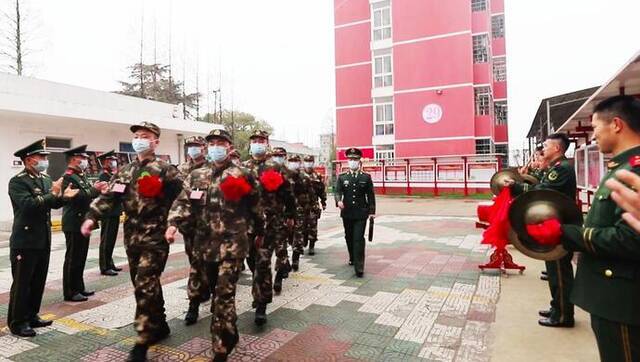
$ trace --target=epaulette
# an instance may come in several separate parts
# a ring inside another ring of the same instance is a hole
[[[27,172],[23,171],[22,171],[14,176],[17,178],[20,178],[26,176],[27,174]]]

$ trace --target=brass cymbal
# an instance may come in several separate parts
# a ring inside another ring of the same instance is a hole
[[[539,180],[535,177],[531,175],[527,174],[523,175],[522,174],[523,181],[528,184],[531,185],[535,185],[539,183]]]
[[[494,195],[498,195],[504,186],[504,179],[512,179],[517,182],[522,182],[524,181],[522,177],[516,169],[508,168],[497,172],[492,176],[490,182],[490,186],[491,190]]]

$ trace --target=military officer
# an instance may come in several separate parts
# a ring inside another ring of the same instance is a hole
[[[550,235],[560,236],[565,249],[580,252],[571,300],[591,315],[591,327],[594,332],[602,361],[640,361],[640,310],[637,305],[640,297],[640,234],[623,219],[623,210],[612,200],[612,191],[607,185],[613,183],[616,172],[625,170],[640,175],[640,100],[632,96],[615,96],[604,100],[595,106],[592,117],[593,137],[602,153],[614,155],[607,165],[608,171],[595,194],[592,205],[587,215],[583,226],[571,225],[562,225]]]
[[[194,225],[184,224],[181,231],[184,237],[185,252],[188,257],[190,265],[190,270],[187,288],[187,292],[189,300],[189,307],[185,317],[185,324],[190,325],[194,324],[198,321],[200,303],[210,299],[210,290],[205,271],[204,264],[199,256],[200,253],[195,249],[194,242]],[[193,170],[209,166],[206,157],[206,142],[204,138],[199,136],[193,136],[186,139],[185,143],[188,159],[178,167],[181,179],[185,180]]]
[[[122,211],[122,206],[118,203],[100,222],[100,231],[99,264],[100,270],[102,275],[115,276],[123,269],[115,266],[112,256],[118,233],[120,218]],[[114,149],[97,156],[102,166],[102,170],[99,175],[99,181],[109,182],[118,169],[118,159]]]
[[[11,285],[7,321],[11,333],[24,337],[32,337],[36,335],[34,328],[49,326],[53,322],[41,319],[38,315],[40,308],[48,271],[51,243],[51,223],[50,210],[62,207],[64,198],[73,198],[79,191],[68,188],[62,193],[62,178],[54,182],[46,173],[48,167],[47,152],[45,148],[45,139],[37,141],[15,152],[13,156],[21,158],[25,168],[9,180],[9,195],[12,205],[14,218],[10,242],[10,258],[13,281]]]
[[[63,271],[63,292],[65,301],[78,302],[85,301],[96,292],[86,290],[83,278],[83,274],[87,256],[89,243],[89,238],[80,233],[80,227],[93,199],[99,196],[100,192],[107,187],[107,182],[99,181],[92,185],[87,178],[85,171],[89,165],[86,150],[87,145],[83,145],[64,152],[68,163],[67,169],[63,177],[63,189],[70,185],[72,189],[78,189],[79,193],[72,199],[66,200],[63,208],[62,227],[66,242],[66,250]]]
[[[96,223],[116,205],[122,202],[127,218],[124,224],[124,244],[128,259],[131,279],[135,290],[136,308],[134,326],[139,335],[129,355],[129,361],[144,361],[149,346],[167,337],[170,333],[166,318],[160,278],[167,261],[169,250],[169,243],[164,237],[168,213],[171,205],[182,188],[182,182],[179,178],[177,168],[157,157],[155,151],[159,144],[161,131],[158,126],[150,122],[143,122],[129,127],[133,135],[132,145],[137,155],[134,161],[118,170],[109,183],[109,187],[92,204],[81,229],[83,235],[89,236]]]
[[[349,171],[343,173],[338,177],[335,188],[335,199],[336,205],[341,211],[341,215],[345,232],[345,238],[349,254],[349,265],[354,265],[355,272],[357,277],[363,277],[365,258],[365,242],[364,235],[367,218],[375,218],[376,207],[373,183],[370,175],[361,170],[361,163],[362,151],[356,148],[350,148],[345,153],[348,160]]]
[[[269,133],[263,130],[256,130],[250,137],[250,152],[251,158],[244,163],[244,167],[252,171],[254,178],[260,182],[262,191],[260,199],[261,207],[265,211],[266,222],[265,237],[262,245],[251,245],[247,262],[253,274],[252,294],[256,308],[255,323],[260,326],[267,322],[266,309],[267,305],[272,302],[274,289],[278,294],[282,287],[281,283],[283,271],[281,265],[276,266],[276,283],[272,284],[271,260],[278,244],[284,243],[287,236],[288,227],[292,227],[296,209],[295,200],[292,187],[281,165],[269,159],[267,153],[269,146]],[[250,232],[250,239],[254,235]]]
[[[321,216],[321,212],[326,209],[326,187],[322,176],[314,170],[315,163],[315,159],[313,155],[308,155],[303,158],[304,166],[304,171],[310,176],[315,194],[316,198],[311,202],[311,211],[307,216],[304,231],[304,244],[309,246],[308,253],[310,255],[315,255],[314,246],[318,239],[318,220]],[[317,199],[320,199],[321,209]]]
[[[540,161],[550,165],[548,171],[544,173],[539,183],[532,186],[525,183],[514,183],[511,179],[512,188],[514,195],[518,195],[530,189],[548,189],[560,192],[574,201],[576,194],[576,181],[575,170],[564,155],[570,144],[569,138],[564,134],[557,133],[548,136],[544,143],[544,148]],[[574,280],[574,276],[572,263],[573,253],[569,252],[566,256],[558,260],[545,262],[547,278],[551,295],[551,309],[539,311],[541,318],[538,323],[543,326],[554,327],[574,327],[574,306],[571,302],[570,297]]]
[[[308,215],[311,211],[312,205],[312,201],[317,199],[310,176],[302,170],[301,157],[298,155],[289,155],[287,164],[288,174],[293,185],[293,190],[296,201],[296,211],[293,229],[289,237],[289,242],[292,247],[292,259],[291,266],[294,272],[299,270],[299,261],[300,255],[304,254],[304,228]]]
[[[215,287],[215,296],[211,304],[212,320],[211,325],[213,361],[225,361],[239,340],[239,336],[236,324],[235,298],[236,288],[242,262],[246,258],[250,243],[262,244],[264,237],[264,216],[260,204],[260,187],[250,170],[232,165],[228,155],[232,140],[228,131],[216,129],[207,136],[209,154],[212,161],[211,166],[194,170],[184,183],[184,189],[172,206],[165,235],[167,240],[173,240],[181,224],[195,222],[195,242],[202,251],[202,256],[206,264],[208,278]],[[255,236],[252,241],[248,236],[248,227],[251,222]]]

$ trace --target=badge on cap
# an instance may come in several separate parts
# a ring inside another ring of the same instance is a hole
[[[219,136],[221,134],[220,130],[215,130],[213,133],[213,135]]]

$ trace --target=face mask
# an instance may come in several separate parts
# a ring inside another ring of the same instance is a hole
[[[132,146],[135,152],[137,153],[141,153],[146,151],[150,149],[150,141],[147,139],[133,139],[132,142]]]
[[[250,146],[250,151],[251,155],[256,156],[261,156],[265,154],[267,149],[267,148],[266,144],[256,143],[251,143]]]
[[[208,151],[208,155],[210,159],[214,162],[220,162],[226,159],[227,155],[227,148],[222,146],[209,146]]]
[[[358,160],[349,160],[348,163],[348,165],[350,169],[355,171],[356,170],[359,168],[359,164],[360,164]]]
[[[86,170],[88,166],[88,160],[84,160],[84,159],[80,161],[79,168],[82,170]]]
[[[283,157],[277,156],[279,157],[272,157],[272,160],[276,163],[280,165],[284,164],[284,157]]]
[[[197,158],[202,154],[201,151],[200,147],[196,146],[192,146],[187,148],[187,153],[192,159],[196,159]]]
[[[296,162],[291,162],[286,166],[292,171],[297,171],[299,169],[300,165],[300,163]]]
[[[304,165],[305,168],[310,169],[314,167],[314,163],[312,162],[305,162]]]
[[[110,161],[110,166],[112,169],[116,169],[118,166],[118,165],[117,161]]]
[[[47,160],[38,160],[36,165],[34,167],[37,171],[42,173],[47,171],[46,170],[48,169],[49,165],[49,161]]]

